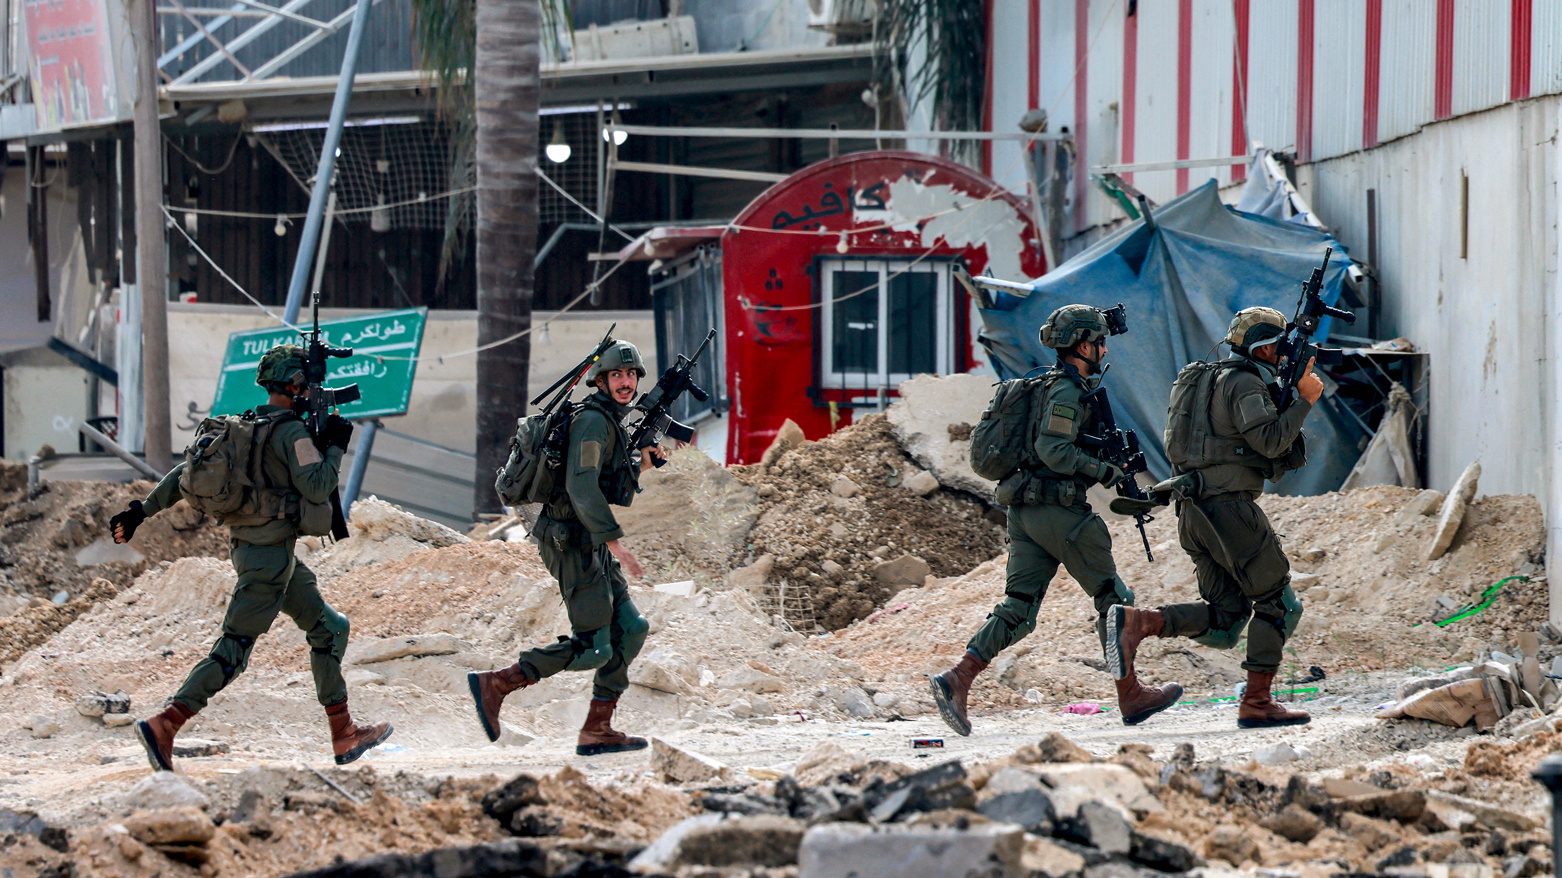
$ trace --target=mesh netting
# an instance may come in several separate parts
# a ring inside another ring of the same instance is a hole
[[[336,161],[337,208],[348,223],[373,223],[380,229],[443,229],[452,206],[463,224],[470,228],[474,206],[472,193],[457,195],[454,203],[440,195],[473,185],[476,176],[469,163],[451,179],[451,126],[438,122],[363,125],[344,128]],[[584,205],[596,209],[600,136],[595,136],[595,114],[540,117],[541,146],[552,138],[557,124],[572,149],[568,161],[556,164],[538,155],[543,171]],[[316,171],[326,131],[325,127],[267,131],[259,135],[293,176],[308,188]],[[547,184],[539,181],[539,221],[545,223],[589,221],[588,216]]]

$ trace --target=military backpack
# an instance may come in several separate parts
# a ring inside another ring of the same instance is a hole
[[[1227,360],[1215,362],[1197,361],[1184,366],[1173,383],[1170,396],[1164,442],[1168,459],[1179,474],[1216,465],[1233,463],[1262,469],[1269,463],[1240,437],[1225,437],[1217,435],[1213,428],[1211,412],[1216,388],[1225,372],[1245,367],[1239,362]]]
[[[261,417],[254,412],[205,418],[199,425],[193,441],[184,451],[184,468],[179,478],[180,493],[188,504],[228,526],[252,526],[298,514],[297,495],[286,489],[270,485],[264,474],[262,452],[279,422],[296,417],[294,412],[284,410]]]
[[[1013,379],[999,383],[992,399],[971,434],[970,461],[973,471],[982,478],[1000,481],[1023,467],[1037,463],[1034,450],[1034,432],[1031,427],[1032,397],[1045,393],[1046,375],[1041,377]]]
[[[570,420],[579,405],[567,401],[554,411],[537,413],[517,419],[517,431],[510,444],[510,451],[505,463],[496,473],[495,490],[504,505],[514,507],[537,503],[545,503],[563,486],[559,474],[565,462],[566,448],[565,441]]]

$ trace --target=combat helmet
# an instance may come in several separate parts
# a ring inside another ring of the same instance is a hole
[[[1080,342],[1096,342],[1108,337],[1108,327],[1105,317],[1099,309],[1083,304],[1070,304],[1055,310],[1039,330],[1039,341],[1046,347],[1060,350],[1069,348]]]
[[[1227,334],[1223,341],[1235,350],[1248,351],[1254,346],[1278,338],[1285,333],[1288,321],[1280,311],[1267,307],[1258,306],[1244,309],[1237,313],[1230,324]]]
[[[268,390],[278,390],[290,384],[303,384],[305,380],[306,351],[302,346],[290,344],[282,344],[273,347],[263,355],[257,367],[255,383]]]
[[[599,376],[617,369],[633,368],[641,378],[648,374],[640,353],[635,345],[626,341],[616,340],[590,367],[585,376],[586,383],[595,384]]]

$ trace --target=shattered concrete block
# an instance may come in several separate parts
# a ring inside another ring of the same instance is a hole
[[[1438,491],[1426,488],[1415,495],[1400,509],[1400,515],[1407,519],[1432,515],[1439,510],[1445,499],[1445,495]]]
[[[1338,823],[1340,831],[1354,838],[1361,843],[1370,851],[1376,851],[1396,842],[1400,837],[1391,824],[1387,822],[1352,812],[1341,814]]]
[[[1085,859],[1073,851],[1049,839],[1033,834],[1026,834],[1022,861],[1024,874],[1035,876],[1062,876],[1081,874],[1086,865]]]
[[[1239,867],[1245,862],[1256,857],[1258,850],[1258,843],[1237,827],[1223,824],[1216,827],[1205,837],[1203,845],[1203,856],[1210,859],[1218,859]]]
[[[1021,747],[1015,754],[1016,760],[1027,764],[1044,763],[1093,763],[1095,758],[1088,751],[1076,744],[1059,732],[1051,732],[1039,742]]]
[[[399,658],[450,655],[459,652],[465,644],[450,633],[434,633],[384,638],[354,642],[348,660],[359,665],[381,662]]]
[[[97,691],[80,697],[76,703],[76,710],[81,716],[100,718],[108,714],[128,714],[131,702],[130,696],[121,689],[112,694]]]
[[[642,659],[631,664],[629,670],[629,679],[631,684],[674,695],[686,694],[692,689],[682,677],[659,663],[651,660]]]
[[[1523,814],[1484,802],[1455,795],[1434,789],[1425,791],[1429,802],[1440,802],[1471,814],[1487,825],[1495,828],[1523,832],[1536,828],[1537,823]]]
[[[1048,764],[1040,767],[1039,772],[1044,782],[1055,789],[1068,785],[1078,785],[1092,790],[1099,799],[1115,802],[1138,815],[1163,811],[1164,807],[1147,789],[1142,779],[1130,769],[1120,764]]]
[[[763,453],[760,460],[759,465],[763,467],[769,467],[782,457],[786,452],[803,445],[808,441],[804,432],[796,422],[787,417],[777,432],[775,437]]]
[[[853,878],[870,875],[880,878],[960,878],[1021,876],[1025,834],[1016,826],[997,824],[964,829],[866,825],[847,823],[830,823],[813,827],[804,835],[799,851],[798,878]]]
[[[774,568],[775,559],[773,554],[765,553],[756,558],[752,564],[732,570],[727,576],[728,584],[734,588],[757,588],[765,585],[770,581]]]
[[[970,493],[991,503],[996,483],[979,478],[970,467],[970,425],[978,423],[993,392],[992,377],[961,373],[947,376],[920,375],[900,384],[900,398],[886,410],[885,415],[903,449],[921,467],[931,472],[943,486]]]
[[[777,677],[747,666],[740,666],[717,677],[716,686],[721,689],[729,689],[757,693],[772,693],[785,691],[785,682]]]
[[[684,783],[702,782],[725,778],[731,770],[723,763],[701,754],[674,746],[658,738],[651,738],[651,766],[671,782]]]
[[[521,747],[529,744],[536,740],[537,736],[502,720],[500,721],[501,731],[500,736],[496,743],[502,747]]]
[[[1080,805],[1075,815],[1061,817],[1058,824],[1057,835],[1111,854],[1128,854],[1131,846],[1131,826],[1117,810],[1101,802],[1087,802]]]
[[[1467,467],[1443,502],[1437,526],[1428,551],[1427,560],[1432,561],[1442,557],[1450,547],[1463,520],[1466,508],[1475,495],[1481,473],[1480,461],[1474,461]]]
[[[842,498],[849,498],[854,496],[860,492],[860,486],[850,478],[844,475],[838,475],[831,485],[830,488],[831,493]]]
[[[724,819],[715,823],[691,827],[681,838],[674,854],[666,866],[671,867],[697,866],[710,867],[754,866],[776,868],[797,864],[800,844],[806,828],[805,824],[789,817],[770,815],[756,815]]]
[[[199,808],[186,806],[148,811],[137,811],[122,823],[135,839],[147,845],[177,844],[204,844],[214,837],[216,830],[214,822]]]
[[[1050,798],[1033,779],[1032,787],[1021,791],[1005,792],[985,799],[978,807],[978,812],[997,823],[1007,823],[1020,826],[1028,832],[1044,836],[1052,834],[1056,821],[1056,814]]]
[[[853,686],[845,689],[837,700],[838,706],[851,715],[860,719],[871,719],[875,714],[875,708],[870,698],[861,688]]]
[[[1160,872],[1185,873],[1204,865],[1203,860],[1191,849],[1178,843],[1150,836],[1136,830],[1131,830],[1130,838],[1129,858],[1139,863],[1150,867]]]
[[[897,558],[874,565],[873,571],[874,579],[885,586],[918,587],[923,585],[927,576],[931,574],[931,568],[925,561],[914,555],[904,554]]]
[[[870,809],[873,820],[888,821],[903,811],[932,811],[949,808],[975,810],[976,796],[973,788],[967,781],[967,773],[959,760],[952,760],[884,784],[871,784],[864,792],[864,802]]]
[[[1034,771],[1008,765],[992,772],[981,785],[981,797],[983,801],[994,796],[1009,793],[1023,792],[1040,787],[1040,778]]]
[[[1323,821],[1310,811],[1292,802],[1279,812],[1264,819],[1260,824],[1266,829],[1290,841],[1303,844],[1311,841],[1324,827]]]
[[[183,807],[207,808],[209,799],[198,790],[182,775],[170,772],[155,772],[135,784],[126,796],[126,801],[133,809],[152,810]]]
[[[926,496],[938,490],[941,486],[937,478],[930,472],[923,470],[917,472],[901,481],[900,486],[919,496]]]
[[[1426,803],[1425,821],[1431,831],[1444,831],[1465,832],[1478,822],[1476,817],[1471,813],[1446,802],[1431,797]]]

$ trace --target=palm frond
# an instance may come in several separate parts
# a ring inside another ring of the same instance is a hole
[[[913,104],[929,101],[934,129],[977,131],[982,126],[986,54],[986,24],[983,0],[878,0],[878,15],[875,24],[875,81],[881,93],[902,94]],[[913,59],[921,60],[913,68]]]

